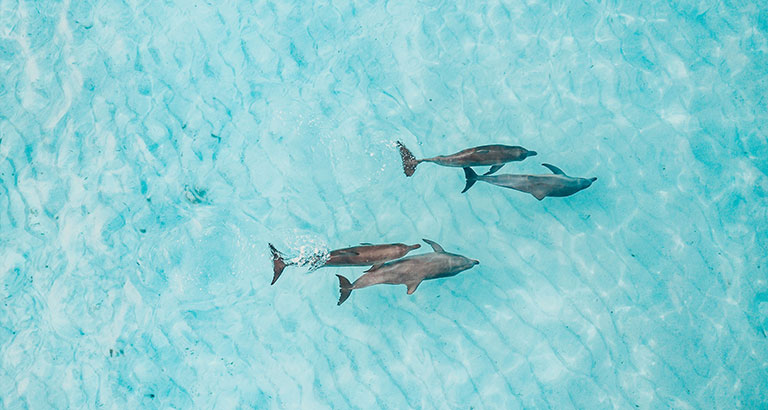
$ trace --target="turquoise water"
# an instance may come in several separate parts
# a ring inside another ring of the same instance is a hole
[[[518,408],[758,408],[768,406],[767,144],[768,16],[765,2],[538,1],[273,2],[5,1],[0,7],[0,408],[333,408],[513,409]],[[366,268],[289,269],[273,287],[268,242],[293,255],[366,243],[416,242],[432,238],[448,250],[482,261],[480,265],[453,278],[425,282],[409,297],[404,286],[378,286],[357,291],[339,308],[337,272],[354,279]],[[521,145],[540,155],[505,167],[500,173],[548,173],[539,163],[548,161],[574,176],[599,177],[592,187],[573,196],[538,201],[529,195],[480,183],[464,195],[462,170],[422,164],[413,178],[404,177],[394,141],[401,140],[420,158],[489,143]]]

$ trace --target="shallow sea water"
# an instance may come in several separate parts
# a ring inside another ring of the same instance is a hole
[[[518,408],[759,408],[768,406],[767,144],[768,16],[765,2],[516,1],[280,2],[4,1],[0,8],[0,408],[333,408],[513,409]],[[378,286],[357,291],[339,308],[337,272],[353,279],[366,268],[289,269],[274,287],[267,241],[292,254],[372,242],[415,242],[432,238],[448,250],[482,261],[480,265],[453,278],[425,282],[409,297],[404,286]],[[479,183],[464,195],[462,171],[422,163],[413,178],[404,177],[394,141],[401,140],[419,157],[451,153],[476,144],[505,143],[538,151],[539,156],[506,166],[500,173],[548,173],[539,163],[548,161],[574,176],[599,177],[594,186],[571,197],[535,200],[532,196]]]

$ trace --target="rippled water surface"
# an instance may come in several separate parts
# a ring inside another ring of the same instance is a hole
[[[768,15],[764,2],[626,1],[332,1],[3,1],[0,5],[0,408],[363,408],[513,409],[518,408],[757,408],[768,405],[767,145]],[[432,238],[448,250],[482,261],[480,265],[455,277],[425,282],[409,297],[404,286],[379,286],[357,291],[339,308],[337,272],[354,279],[366,268],[289,269],[273,287],[268,242],[293,255],[373,242],[415,242]],[[462,171],[423,163],[412,178],[404,177],[395,141],[400,139],[420,158],[489,143],[522,145],[539,155],[507,166],[500,173],[549,173],[540,163],[551,162],[573,176],[599,177],[592,187],[571,197],[544,199],[481,183],[464,195]]]

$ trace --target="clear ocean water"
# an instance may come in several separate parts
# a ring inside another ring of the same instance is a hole
[[[768,404],[768,177],[767,145],[768,13],[765,1],[391,1],[1,1],[0,10],[0,409],[94,408],[479,409],[663,409],[766,408]],[[374,242],[416,242],[432,238],[448,250],[480,260],[482,264],[453,278],[425,282],[409,297],[404,286],[377,286],[357,291],[339,307],[337,272],[355,279],[366,268],[289,269],[273,287],[268,242],[293,255]],[[413,178],[404,177],[395,141],[401,140],[420,158],[490,143],[521,145],[540,155],[505,167],[500,173],[549,173],[539,163],[548,161],[574,176],[599,177],[592,187],[573,196],[539,201],[529,195],[480,183],[464,195],[462,170],[422,164]]]

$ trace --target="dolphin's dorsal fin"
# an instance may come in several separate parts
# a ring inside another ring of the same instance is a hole
[[[372,266],[367,270],[363,272],[371,272],[380,269],[383,264],[376,264]]]
[[[421,282],[420,280],[415,282],[406,283],[407,287],[407,294],[410,295],[414,293],[420,284]]]
[[[440,253],[444,253],[445,252],[443,248],[440,245],[433,241],[427,239],[423,239],[423,241],[430,245],[433,248],[434,252]]]
[[[542,165],[549,169],[553,174],[562,175],[567,175],[560,169],[550,164],[544,163]]]
[[[360,245],[367,246],[373,246],[373,244],[371,243],[365,242],[361,242]]]

